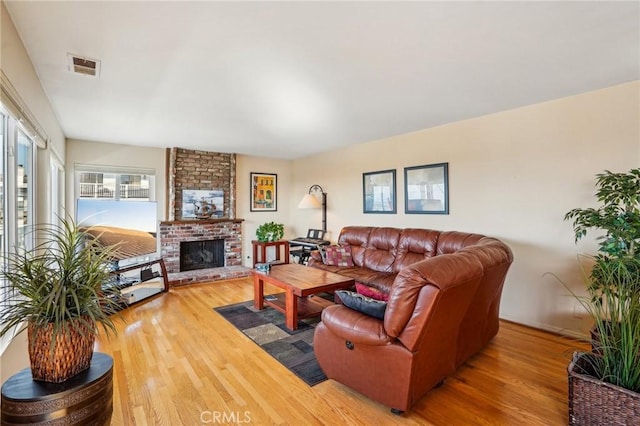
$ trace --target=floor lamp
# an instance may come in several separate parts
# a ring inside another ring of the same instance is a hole
[[[326,201],[327,193],[325,193],[320,185],[314,184],[309,188],[308,195],[306,193],[298,205],[298,208],[305,209],[313,209],[322,208],[322,231],[325,232],[327,231],[326,220]],[[322,195],[322,202],[320,203],[315,195],[320,194]]]

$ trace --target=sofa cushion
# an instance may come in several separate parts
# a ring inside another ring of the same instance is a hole
[[[440,231],[425,229],[406,228],[402,232],[399,241],[395,261],[393,266],[394,272],[398,273],[404,268],[418,262],[436,255],[438,239]]]
[[[387,304],[386,302],[373,299],[351,291],[345,290],[337,290],[335,293],[341,300],[344,305],[355,310],[378,319],[383,319]]]
[[[375,228],[371,230],[364,254],[364,262],[362,266],[373,271],[382,272],[393,272],[393,263],[394,263],[401,231],[402,229],[385,227]]]
[[[478,234],[474,234],[456,231],[444,231],[439,234],[437,246],[437,255],[454,253],[465,247],[477,244],[484,236]]]
[[[334,245],[328,246],[324,249],[324,262],[325,264],[333,266],[350,267],[354,266],[353,261],[351,250],[350,246],[343,246]]]
[[[374,287],[372,287],[360,282],[356,282],[355,285],[356,291],[357,293],[370,298],[381,301],[388,301],[389,295],[386,293]]]
[[[310,258],[308,266],[319,269],[339,274],[347,277],[352,278],[356,281],[380,291],[385,294],[389,293],[394,280],[397,274],[393,273],[386,273],[378,272],[356,266],[348,267],[335,266],[326,264],[316,259]]]
[[[362,267],[364,259],[364,254],[372,227],[354,226],[343,227],[340,233],[338,240],[338,244],[343,246],[348,245],[351,247],[353,259],[355,266]]]

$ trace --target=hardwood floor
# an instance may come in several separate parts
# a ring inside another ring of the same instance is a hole
[[[376,403],[340,384],[330,380],[310,388],[215,312],[211,308],[253,299],[252,280],[247,278],[178,288],[124,310],[118,326],[119,334],[110,338],[100,337],[95,349],[114,357],[114,400],[113,425],[144,425],[263,424],[302,425],[344,424],[351,425],[562,425],[568,422],[566,368],[573,350],[586,345],[548,333],[502,321],[500,332],[488,347],[465,364],[439,388],[432,390],[408,412],[399,417],[390,413],[389,408]]]

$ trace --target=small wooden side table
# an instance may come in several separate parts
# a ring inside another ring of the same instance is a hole
[[[280,253],[282,248],[284,248],[284,256],[281,263],[290,263],[289,241],[285,240],[281,240],[270,242],[263,242],[254,240],[252,241],[253,251],[253,266],[255,269],[256,263],[266,263],[266,253],[267,247],[271,246],[275,247],[275,261],[280,262],[281,258]],[[260,257],[257,255],[260,254]]]
[[[11,377],[2,385],[1,394],[1,425],[27,424],[70,425],[95,425],[106,426],[110,424],[113,410],[113,359],[104,353],[94,352],[89,369],[62,383],[52,383],[33,380],[30,368],[24,369]]]

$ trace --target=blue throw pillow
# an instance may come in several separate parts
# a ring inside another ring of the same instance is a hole
[[[344,305],[350,308],[376,318],[383,320],[387,304],[386,302],[373,299],[352,291],[344,290],[337,290],[336,293]]]

